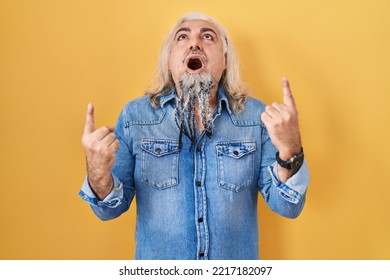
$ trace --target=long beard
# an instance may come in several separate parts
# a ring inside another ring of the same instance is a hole
[[[195,145],[196,139],[196,131],[197,127],[195,115],[195,111],[197,108],[200,113],[202,125],[205,132],[209,137],[212,135],[213,125],[212,111],[209,98],[212,90],[215,84],[211,74],[207,73],[192,74],[186,73],[180,77],[179,82],[178,94],[176,96],[175,120],[180,130],[179,139],[179,146],[182,146],[182,137],[184,133],[191,141],[191,147]]]

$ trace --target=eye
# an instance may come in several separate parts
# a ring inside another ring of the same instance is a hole
[[[208,33],[207,33],[203,35],[203,38],[207,40],[213,41],[214,40],[214,36]]]
[[[181,41],[187,38],[187,35],[185,34],[180,34],[179,36],[178,34],[177,41]]]

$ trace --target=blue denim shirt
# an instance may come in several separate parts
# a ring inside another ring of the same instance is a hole
[[[297,173],[283,184],[278,180],[277,165],[275,158],[276,150],[260,117],[265,108],[263,103],[253,98],[248,98],[243,113],[234,115],[230,109],[228,100],[221,86],[218,92],[218,103],[215,113],[213,135],[209,137],[203,133],[198,136],[196,146],[190,149],[190,140],[183,136],[183,143],[180,149],[178,140],[179,130],[174,118],[175,90],[160,99],[161,108],[155,109],[151,106],[148,96],[141,97],[126,104],[118,119],[115,132],[120,144],[116,157],[116,161],[111,171],[114,181],[114,189],[103,201],[99,201],[92,191],[86,178],[79,194],[81,198],[90,203],[95,214],[104,221],[117,217],[128,210],[135,195],[137,204],[136,245],[135,259],[258,259],[258,225],[257,204],[259,191],[270,208],[281,215],[290,218],[298,217],[304,205],[306,191],[309,181],[309,172],[305,161]]]

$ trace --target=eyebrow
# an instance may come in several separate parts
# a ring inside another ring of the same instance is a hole
[[[200,29],[201,33],[207,32],[211,32],[215,34],[217,37],[217,33],[211,28],[205,27],[206,28],[202,28]],[[181,28],[176,32],[175,36],[180,32],[184,31],[185,32],[191,32],[191,29],[187,27],[183,27]]]
[[[215,34],[217,37],[217,33],[211,28],[201,28],[201,33],[207,32],[211,32]]]
[[[190,32],[191,30],[191,29],[187,27],[183,27],[181,28],[176,32],[175,36],[180,32],[185,31],[186,32]]]

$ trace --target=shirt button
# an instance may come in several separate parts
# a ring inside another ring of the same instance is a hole
[[[201,181],[196,181],[196,186],[200,187],[202,185]]]
[[[199,257],[204,257],[204,253],[202,251],[200,254],[199,252]]]
[[[239,152],[235,150],[233,153],[233,154],[237,156],[238,154],[239,156]]]
[[[201,146],[197,146],[196,150],[197,152],[201,152]]]
[[[161,152],[161,149],[160,148],[156,148],[155,151],[158,156]]]
[[[293,189],[292,191],[291,189],[288,193],[291,195],[295,194],[294,193]]]
[[[198,222],[201,223],[203,222],[203,218],[201,216],[199,219],[198,217]]]

